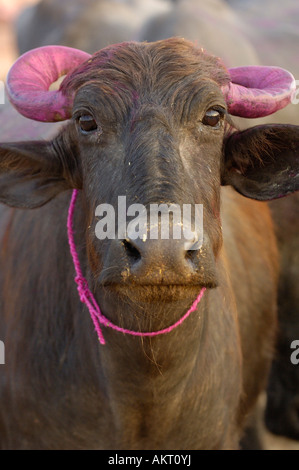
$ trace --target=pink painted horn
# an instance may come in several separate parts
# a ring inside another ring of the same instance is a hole
[[[45,46],[45,47],[34,49],[22,55],[14,64],[8,73],[6,86],[9,99],[15,108],[24,116],[37,121],[50,122],[66,120],[71,116],[72,104],[72,98],[63,93],[59,90],[53,91],[49,91],[50,85],[85,61],[92,56],[88,53],[72,48],[61,46]]]
[[[82,51],[62,46],[46,46],[28,52],[21,56],[12,67],[7,77],[7,89],[10,100],[19,112],[28,118],[40,121],[50,122],[68,119],[71,115],[72,97],[61,91],[49,91],[50,85],[60,77],[67,74],[92,56]],[[296,89],[296,84],[293,75],[285,70],[278,67],[249,66],[233,68],[229,70],[231,81],[228,85],[223,86],[222,90],[227,101],[229,114],[250,118],[262,117],[273,113],[289,104]]]
[[[262,66],[247,66],[243,67],[238,67],[229,69],[232,82],[222,88],[228,107],[228,112],[233,115],[248,118],[255,118],[267,116],[287,106],[291,101],[296,88],[296,83],[292,74],[286,70],[278,67]]]

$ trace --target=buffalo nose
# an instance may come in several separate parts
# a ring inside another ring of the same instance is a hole
[[[179,276],[191,274],[196,270],[195,262],[199,247],[198,240],[172,239],[142,239],[140,238],[134,239],[127,237],[122,243],[129,265],[131,274],[138,277],[147,275],[165,278],[165,276],[170,275],[173,277],[179,273]]]
[[[201,230],[188,230],[180,237],[172,234],[168,237],[164,236],[156,237],[155,231],[153,237],[148,228],[146,232],[149,236],[136,236],[127,229],[124,238],[117,238],[107,243],[101,272],[99,276],[99,283],[105,286],[123,284],[132,286],[136,284],[143,285],[180,285],[216,287],[218,283],[217,278],[215,257],[212,244],[208,235]]]

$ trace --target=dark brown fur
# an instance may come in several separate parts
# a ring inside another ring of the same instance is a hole
[[[299,417],[298,413],[299,405],[299,374],[298,365],[292,363],[291,355],[294,351],[291,347],[292,342],[299,339],[298,307],[299,303],[298,279],[299,275],[299,249],[298,245],[299,217],[299,192],[287,198],[273,201],[270,206],[274,219],[280,255],[280,272],[278,296],[278,307],[279,331],[276,344],[274,357],[268,387],[267,406],[265,415],[266,424],[271,432],[299,440]]]

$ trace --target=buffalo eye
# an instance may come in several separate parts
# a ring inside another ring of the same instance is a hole
[[[215,109],[209,109],[205,114],[202,120],[202,123],[205,125],[213,127],[219,127],[220,122],[223,116],[223,113]]]
[[[78,121],[81,132],[84,134],[94,131],[98,128],[97,124],[93,117],[90,115],[84,115],[80,116]]]

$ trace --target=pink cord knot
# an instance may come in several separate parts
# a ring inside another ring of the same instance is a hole
[[[90,297],[89,296],[89,289],[87,281],[84,277],[80,276],[76,276],[75,279],[76,284],[77,282],[77,287],[81,302],[85,302],[86,298]]]

